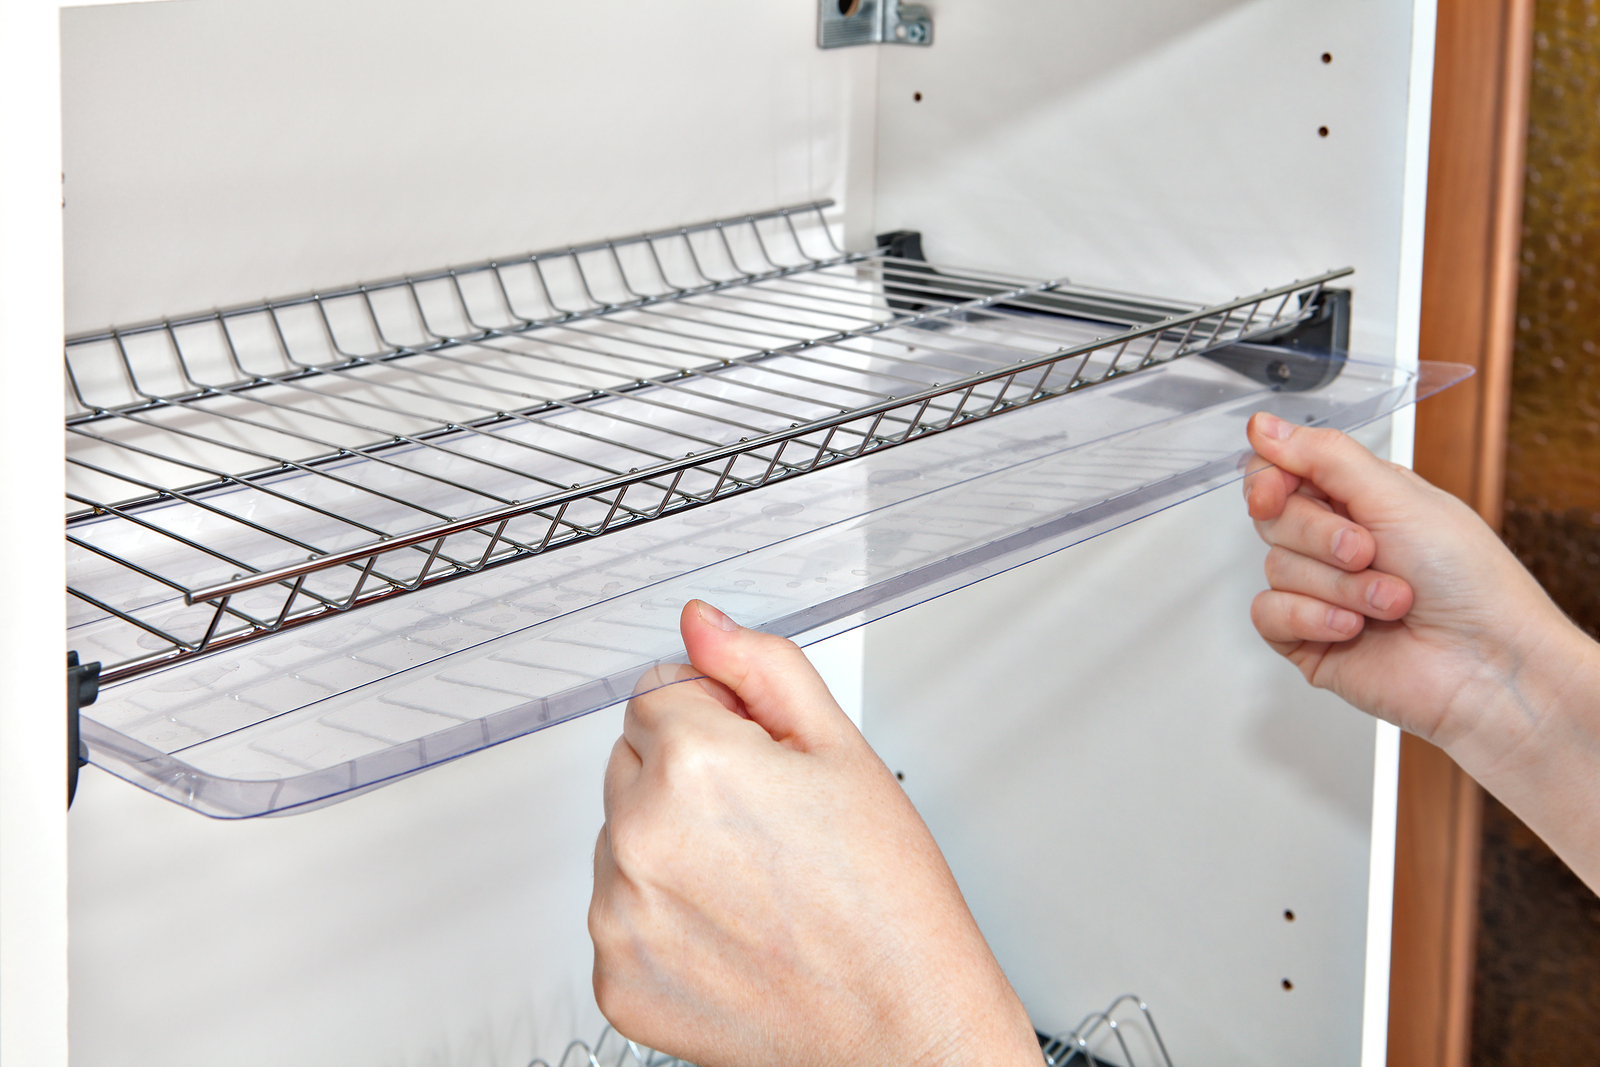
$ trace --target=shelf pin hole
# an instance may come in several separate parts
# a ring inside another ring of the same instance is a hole
[[[1318,129],[1318,136],[1325,138],[1329,136],[1329,128],[1326,126],[1320,126]]]
[[[1295,922],[1295,914],[1292,909],[1287,909],[1283,912],[1283,916],[1286,922]]]
[[[913,95],[913,100],[916,102],[920,102],[922,99],[922,93],[919,91],[915,91]]]
[[[1286,991],[1292,991],[1294,987],[1292,981],[1285,977],[1282,981],[1282,988]]]
[[[1324,51],[1321,56],[1322,63],[1329,64],[1332,62],[1332,54]]]

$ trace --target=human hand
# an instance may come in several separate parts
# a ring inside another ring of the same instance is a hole
[[[606,822],[599,837],[589,927],[595,946],[594,990],[603,1014],[628,1038],[708,1067],[914,1063],[1037,1064],[1040,1053],[1026,1014],[979,933],[939,850],[900,786],[838,706],[799,647],[781,638],[740,628],[711,606],[691,600],[680,621],[692,666],[657,668],[631,701],[605,777]]]
[[[1251,618],[1267,643],[1298,666],[1309,682],[1445,748],[1459,764],[1515,810],[1597,889],[1600,880],[1600,649],[1573,626],[1492,532],[1467,506],[1403,467],[1380,460],[1343,433],[1302,427],[1260,412],[1249,422],[1249,439],[1256,452],[1246,484],[1248,508],[1259,534],[1271,547],[1265,565],[1271,589],[1256,596]]]
[[[1562,621],[1555,606],[1488,528],[1466,505],[1402,467],[1381,460],[1341,432],[1301,427],[1261,412],[1252,418],[1247,432],[1256,453],[1246,485],[1247,506],[1261,538],[1271,546],[1265,566],[1270,590],[1257,595],[1251,619],[1267,642],[1297,665],[1312,684],[1329,689],[1359,707],[1444,746],[1470,735],[1488,704],[1484,682],[1503,689],[1532,644]]]

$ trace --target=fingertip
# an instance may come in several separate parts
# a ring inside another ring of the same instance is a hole
[[[1356,636],[1364,626],[1365,616],[1343,608],[1330,606],[1327,611],[1325,623],[1330,631],[1347,639]]]
[[[703,683],[725,707],[765,728],[774,740],[810,745],[827,739],[843,714],[813,665],[794,641],[756,629],[742,628],[709,604],[695,600],[685,605],[681,620],[683,638],[693,667],[708,680]]]
[[[707,628],[722,632],[734,632],[742,628],[726,614],[711,604],[699,599],[692,599],[685,603],[680,616],[680,628],[686,635],[690,628]]]
[[[1300,485],[1300,479],[1275,466],[1266,466],[1247,476],[1246,502],[1248,515],[1254,520],[1265,522],[1277,519],[1283,512],[1287,502]]]
[[[1404,617],[1414,604],[1414,592],[1409,584],[1402,579],[1389,576],[1384,576],[1373,582],[1367,588],[1366,597],[1372,617],[1386,621],[1394,621]]]
[[[1290,438],[1279,440],[1263,434],[1251,438],[1260,441],[1258,449],[1282,470],[1313,488],[1315,496],[1337,502],[1354,512],[1362,508],[1380,506],[1382,501],[1395,499],[1394,494],[1405,485],[1388,462],[1377,457],[1367,448],[1344,432],[1328,427],[1298,427]]]
[[[704,623],[723,632],[733,632],[742,628],[726,614],[708,603],[699,600],[695,600],[691,602],[700,618]]]
[[[1375,558],[1377,549],[1375,536],[1357,523],[1341,528],[1334,534],[1330,548],[1334,563],[1347,571],[1356,572],[1366,570]]]
[[[1275,517],[1269,501],[1271,490],[1267,484],[1269,480],[1267,476],[1270,468],[1247,475],[1245,485],[1245,501],[1248,515],[1254,520],[1265,520]]]
[[[737,649],[743,648],[753,639],[765,637],[760,631],[747,630],[714,606],[702,600],[692,599],[685,604],[680,617],[680,631],[691,662],[698,670],[736,689],[738,681],[726,673],[729,654],[738,659]]]
[[[1247,425],[1247,432],[1253,443],[1258,439],[1267,442],[1281,442],[1287,440],[1298,429],[1296,425],[1265,411],[1259,411],[1252,415]]]
[[[1269,589],[1258,594],[1251,606],[1252,622],[1262,637],[1274,646],[1299,642],[1334,643],[1352,640],[1362,632],[1367,619],[1363,615],[1304,594],[1274,589]]]
[[[1258,592],[1251,602],[1250,611],[1251,622],[1261,636],[1268,640],[1273,640],[1268,635],[1265,628],[1269,610],[1269,599],[1275,591],[1269,589]]]

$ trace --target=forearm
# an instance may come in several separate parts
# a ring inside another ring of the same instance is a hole
[[[1447,748],[1460,764],[1542,838],[1591,888],[1600,893],[1600,647],[1563,618],[1505,681],[1482,717],[1501,737],[1497,747],[1481,731]]]
[[[1259,533],[1272,547],[1266,562],[1271,589],[1257,597],[1251,615],[1259,632],[1315,685],[1330,689],[1361,708],[1435,743],[1538,833],[1590,887],[1600,893],[1600,648],[1568,620],[1492,531],[1465,504],[1406,470],[1384,463],[1339,432],[1302,428],[1260,413],[1251,420],[1250,439],[1258,454],[1246,501]]]

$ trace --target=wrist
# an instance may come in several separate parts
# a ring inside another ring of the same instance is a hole
[[[1493,726],[1447,749],[1460,765],[1537,833],[1590,887],[1600,891],[1600,647],[1562,615],[1557,626],[1551,626],[1535,646],[1525,649],[1480,720]]]
[[[931,1067],[1042,1067],[1043,1057],[1032,1022],[1008,984],[1002,991],[990,989],[982,1001],[965,1001],[957,1010],[966,1016],[954,1029],[936,1028],[923,1032],[924,1039],[939,1035],[919,1049],[913,1044],[902,1047],[901,1052],[916,1048],[911,1057],[900,1061]],[[948,1027],[954,1013],[949,1011],[941,1021]]]
[[[1525,569],[1496,542],[1492,553],[1478,546],[1485,572],[1464,591],[1457,590],[1449,644],[1452,667],[1429,681],[1447,695],[1435,714],[1415,723],[1401,723],[1448,752],[1461,767],[1493,792],[1499,779],[1519,773],[1526,761],[1539,759],[1552,736],[1552,720],[1579,690],[1575,689],[1595,668],[1596,645],[1578,630]],[[1494,536],[1485,528],[1473,529],[1487,539]],[[1453,675],[1454,685],[1444,688]]]

